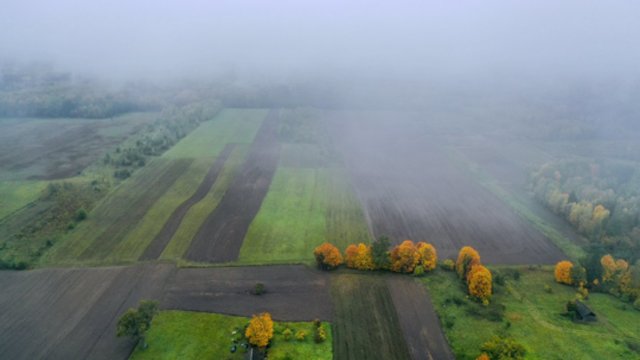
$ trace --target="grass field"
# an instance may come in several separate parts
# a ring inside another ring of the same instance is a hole
[[[245,355],[239,346],[236,353],[230,353],[232,331],[237,328],[242,329],[248,322],[249,318],[206,313],[179,311],[163,311],[156,316],[147,337],[148,346],[147,350],[136,349],[130,358],[137,359],[244,359]],[[318,344],[314,342],[312,337],[313,323],[285,323],[275,322],[274,327],[274,337],[268,352],[270,359],[303,359],[329,360],[333,358],[332,351],[331,326],[327,323],[323,323],[328,335],[326,342]],[[295,331],[303,330],[310,334],[304,341],[291,340],[285,341],[281,333],[287,326]]]
[[[47,181],[0,181],[0,219],[1,219],[19,209],[36,200],[40,195],[42,191],[47,185]]]
[[[552,268],[519,268],[521,275],[518,281],[509,275],[504,286],[496,286],[491,305],[486,308],[467,299],[463,286],[453,272],[437,271],[422,279],[429,289],[447,337],[457,359],[475,359],[480,353],[480,346],[494,335],[511,336],[526,347],[528,359],[639,359],[640,354],[631,349],[640,349],[640,312],[616,298],[605,294],[592,294],[585,303],[597,314],[598,322],[583,324],[575,323],[561,314],[567,301],[575,298],[575,289],[554,282]],[[501,268],[502,274],[508,274],[513,268]],[[551,288],[551,293],[545,291],[545,284]]]
[[[332,296],[334,303],[334,353],[336,359],[406,359],[410,358],[393,303],[388,289],[382,276],[369,275],[341,274],[332,278]]]
[[[325,241],[331,242],[344,249],[349,243],[370,241],[368,230],[358,202],[351,192],[343,173],[339,169],[319,168],[289,168],[279,167],[276,173],[268,193],[249,229],[240,252],[240,262],[254,263],[259,262],[305,261],[313,258],[313,248]]]
[[[203,123],[187,137],[178,143],[162,156],[166,158],[197,158],[216,157],[228,143],[251,143],[268,110],[260,109],[224,109],[212,120]]]

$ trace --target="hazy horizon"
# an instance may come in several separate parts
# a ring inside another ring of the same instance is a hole
[[[253,1],[189,1],[177,3],[162,1],[93,1],[65,0],[56,2],[8,0],[4,2],[0,18],[4,31],[0,32],[0,62],[50,62],[60,69],[98,77],[118,79],[138,79],[205,78],[229,73],[248,79],[344,76],[401,80],[514,77],[522,78],[637,79],[640,73],[636,65],[640,60],[636,44],[640,38],[640,25],[637,21],[640,4],[626,2],[566,1],[561,3],[485,1],[481,2],[409,1],[390,3],[319,1],[301,3],[290,1],[267,2]]]

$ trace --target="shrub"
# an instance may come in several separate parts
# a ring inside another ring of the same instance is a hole
[[[87,217],[87,213],[85,209],[81,208],[77,210],[75,214],[75,220],[79,222],[85,220]]]
[[[419,263],[424,269],[426,271],[431,271],[435,269],[437,264],[437,252],[434,246],[428,243],[422,242],[417,242],[416,247],[420,256]]]
[[[321,326],[319,326],[315,328],[314,341],[317,343],[321,343],[325,341],[327,337],[325,329],[320,325]]]
[[[265,287],[263,283],[256,283],[253,289],[252,290],[252,294],[257,295],[261,295],[265,293]]]
[[[552,289],[551,286],[550,286],[547,284],[544,285],[544,290],[545,292],[550,294],[552,293]]]
[[[296,334],[296,340],[301,341],[305,341],[307,335],[305,331],[303,330],[299,330]]]
[[[339,250],[333,245],[326,242],[315,248],[314,253],[315,258],[318,265],[321,269],[326,270],[331,270],[336,268],[343,263],[343,259],[341,254]]]
[[[487,354],[490,359],[518,360],[523,359],[526,353],[524,346],[513,339],[494,336],[492,339],[484,343],[481,347],[481,351]]]
[[[293,335],[293,331],[289,328],[286,328],[282,333],[283,337],[285,341],[290,341]]]
[[[446,259],[442,262],[441,266],[444,270],[448,271],[452,271],[455,270],[455,262],[451,259]]]
[[[421,265],[417,265],[414,270],[413,275],[417,277],[420,277],[424,275],[425,271],[424,267]]]
[[[375,269],[375,265],[373,260],[371,247],[363,243],[356,245],[349,245],[345,251],[345,262],[347,267],[362,270],[371,270]]]

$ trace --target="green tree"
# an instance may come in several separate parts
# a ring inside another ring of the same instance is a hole
[[[118,319],[116,335],[119,337],[126,336],[131,338],[144,349],[148,346],[145,341],[145,333],[149,330],[153,318],[158,311],[158,304],[156,301],[142,300],[137,309],[130,308]]]
[[[381,269],[388,269],[390,265],[389,251],[390,243],[390,239],[386,236],[381,236],[373,242],[371,250],[374,264],[376,268]]]
[[[481,351],[489,356],[490,359],[503,360],[515,360],[524,359],[526,352],[525,347],[511,338],[505,338],[494,336],[493,338],[486,342],[481,347]]]

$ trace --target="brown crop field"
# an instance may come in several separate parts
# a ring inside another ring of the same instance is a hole
[[[447,149],[456,145],[457,138],[445,137],[436,127],[429,126],[423,114],[392,112],[334,112],[329,115],[336,143],[350,172],[358,195],[364,207],[366,216],[375,236],[388,235],[395,241],[406,239],[432,242],[442,258],[453,257],[462,246],[470,245],[476,248],[487,263],[500,264],[548,264],[559,260],[564,254],[543,235],[522,219],[497,197],[477,183],[451,159]]]

